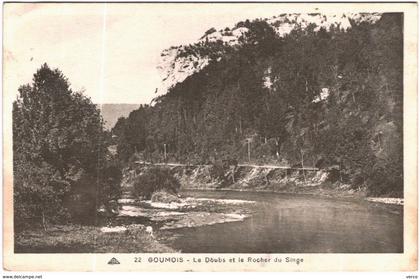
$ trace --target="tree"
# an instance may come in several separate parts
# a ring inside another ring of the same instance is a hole
[[[17,225],[30,221],[41,223],[45,226],[48,222],[64,221],[71,216],[71,208],[64,206],[67,198],[81,189],[84,193],[88,193],[94,198],[88,202],[95,204],[97,191],[102,179],[102,174],[106,161],[106,149],[104,145],[104,134],[103,123],[100,112],[90,99],[79,92],[73,92],[67,79],[58,69],[52,69],[45,63],[34,75],[32,83],[20,87],[18,99],[13,103],[13,132],[15,221]],[[87,184],[80,185],[80,179],[87,176],[92,178],[93,185]]]

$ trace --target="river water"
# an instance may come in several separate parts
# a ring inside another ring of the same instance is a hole
[[[173,229],[166,232],[163,241],[168,245],[184,253],[399,253],[403,252],[403,214],[401,206],[392,206],[364,201],[314,197],[307,195],[262,193],[258,192],[207,191],[185,191],[181,194],[186,197],[220,199],[235,199],[253,201],[257,202],[251,206],[253,212],[249,217],[242,221],[190,228]]]

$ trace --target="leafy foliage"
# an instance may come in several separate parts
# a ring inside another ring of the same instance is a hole
[[[152,197],[152,194],[158,191],[163,190],[173,194],[177,193],[180,187],[180,183],[173,175],[169,169],[164,169],[156,167],[153,167],[148,169],[142,174],[137,177],[136,178],[133,185],[134,187],[135,193],[139,196],[149,199]]]
[[[15,223],[17,227],[25,224],[36,223],[45,225],[49,222],[62,222],[68,220],[71,216],[72,211],[65,207],[65,202],[72,195],[79,193],[91,194],[92,198],[85,202],[92,204],[95,210],[96,194],[105,192],[98,187],[111,181],[102,172],[108,168],[102,119],[99,111],[91,101],[80,93],[71,91],[69,82],[58,69],[50,69],[45,63],[34,75],[32,84],[24,85],[19,88],[19,96],[13,105],[13,148]],[[89,183],[84,184],[78,183],[85,178]],[[82,212],[93,217],[94,212]],[[114,180],[112,184],[118,183]]]

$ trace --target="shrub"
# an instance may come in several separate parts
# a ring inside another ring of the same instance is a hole
[[[153,193],[160,190],[164,190],[168,192],[173,194],[177,193],[180,187],[180,183],[173,175],[169,169],[155,167],[148,169],[134,180],[134,191],[137,196],[147,198],[145,199],[150,199]]]
[[[402,158],[398,158],[392,161],[385,160],[377,162],[371,171],[368,183],[368,196],[382,196],[384,195],[396,197],[403,197],[403,177],[402,162]]]
[[[210,176],[214,179],[218,179],[223,181],[224,180],[225,172],[225,168],[222,162],[223,161],[217,160],[212,165],[210,169]]]

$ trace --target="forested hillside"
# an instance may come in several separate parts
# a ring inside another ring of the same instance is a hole
[[[180,162],[206,163],[228,158],[235,158],[241,162],[268,163],[292,165],[316,166],[322,168],[333,167],[338,169],[337,179],[357,187],[366,187],[370,195],[384,195],[401,196],[403,187],[402,129],[403,81],[403,49],[402,14],[383,14],[379,20],[348,20],[351,26],[345,29],[338,25],[320,26],[316,24],[296,25],[288,33],[278,34],[279,23],[265,20],[239,22],[234,28],[245,28],[234,45],[222,40],[202,40],[196,44],[185,47],[177,54],[199,63],[201,57],[206,57],[206,64],[169,89],[168,93],[158,97],[153,106],[142,106],[130,114],[128,118],[120,118],[112,131],[117,136],[118,152],[121,160],[126,161],[135,153],[147,160],[164,160],[165,148],[168,160]]]

